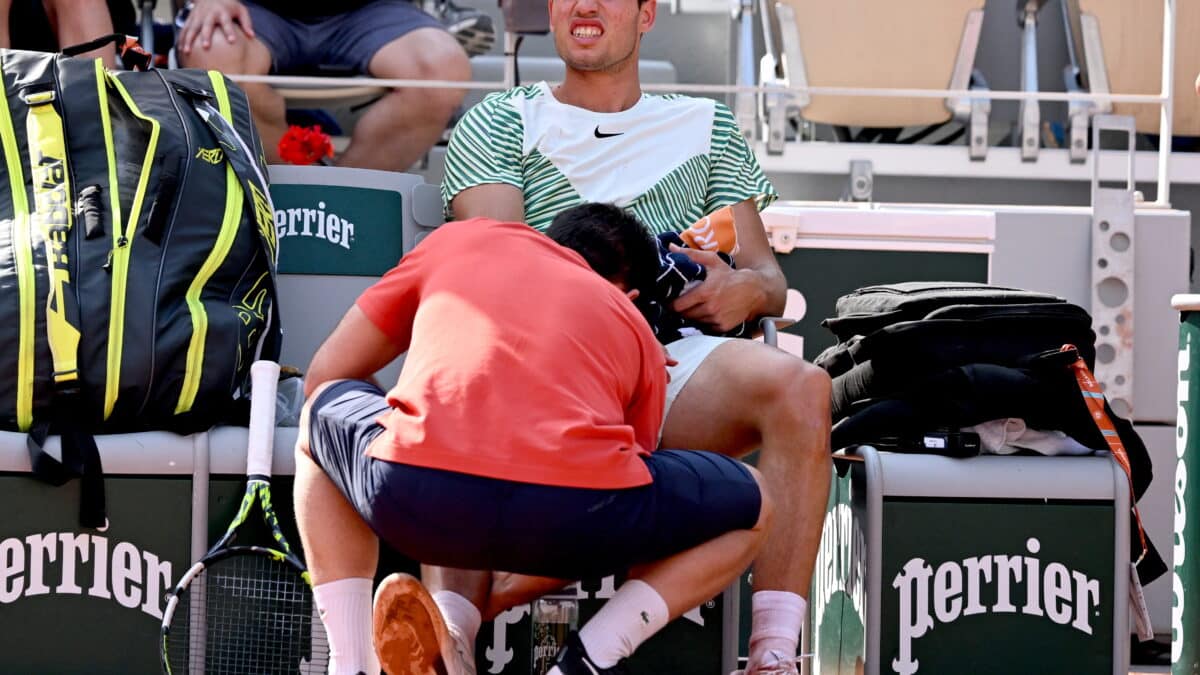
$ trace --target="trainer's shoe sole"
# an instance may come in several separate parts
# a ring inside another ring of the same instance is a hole
[[[373,642],[381,667],[390,675],[461,675],[456,667],[452,672],[447,664],[454,663],[452,641],[439,610],[430,594],[417,579],[407,574],[395,573],[385,578],[376,590],[373,606]]]

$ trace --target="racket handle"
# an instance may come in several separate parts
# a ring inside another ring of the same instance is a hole
[[[280,369],[278,364],[271,361],[261,360],[253,363],[251,367],[251,403],[248,438],[247,475],[260,475],[268,477],[271,475],[275,426],[276,391]]]

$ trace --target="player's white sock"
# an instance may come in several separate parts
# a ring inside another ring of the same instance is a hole
[[[592,661],[601,668],[613,667],[620,659],[630,656],[637,647],[667,624],[669,612],[666,602],[654,588],[641,580],[628,580],[579,631],[580,639]]]
[[[784,591],[759,591],[752,594],[752,629],[749,641],[749,663],[751,667],[770,664],[779,658],[793,658],[796,654],[807,606],[806,600],[797,594]]]
[[[379,675],[381,668],[372,644],[372,604],[373,580],[366,578],[347,578],[318,585],[313,590],[314,598],[327,633],[330,651],[329,675],[356,675],[361,672],[370,675]]]
[[[479,609],[465,597],[455,592],[447,590],[442,590],[431,594],[440,611],[449,631],[463,641],[467,647],[473,649],[477,635],[481,625],[482,619]]]

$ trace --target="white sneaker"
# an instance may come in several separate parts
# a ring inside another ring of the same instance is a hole
[[[767,663],[753,666],[748,664],[747,669],[734,671],[730,675],[799,675],[799,670],[797,665],[798,659],[794,657],[789,659],[782,653],[773,651],[768,653]]]
[[[474,647],[474,642],[459,633],[449,626],[448,628],[453,654],[450,667],[450,673],[456,672],[453,668],[458,667],[457,673],[464,675],[477,675]]]

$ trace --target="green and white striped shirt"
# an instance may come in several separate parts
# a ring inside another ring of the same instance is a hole
[[[631,109],[615,113],[598,113],[558,102],[545,82],[490,94],[468,111],[455,128],[448,148],[442,192],[446,207],[457,194],[473,186],[498,183],[512,185],[523,191],[526,222],[543,230],[560,211],[585,201],[614,203],[631,211],[655,233],[681,230],[722,206],[754,198],[760,211],[778,197],[740,133],[729,107],[709,99],[684,96],[644,94]]]

